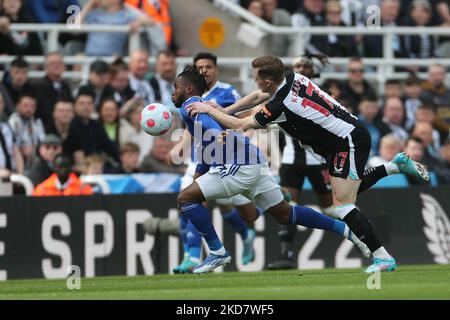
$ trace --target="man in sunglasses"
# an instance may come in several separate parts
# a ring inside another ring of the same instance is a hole
[[[364,97],[371,97],[376,98],[377,96],[375,91],[368,82],[364,78],[364,66],[360,57],[354,57],[349,59],[347,66],[347,76],[348,80],[343,83],[342,92],[342,99],[348,102],[346,107],[351,108],[354,112],[357,116],[359,103],[361,102]]]

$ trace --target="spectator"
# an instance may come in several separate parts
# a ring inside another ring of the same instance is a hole
[[[440,148],[440,153],[441,157],[444,161],[447,169],[450,170],[450,140],[447,140],[443,145],[441,149]]]
[[[24,158],[26,168],[30,167],[33,161],[39,143],[45,135],[45,131],[41,120],[35,118],[36,106],[36,99],[32,96],[28,94],[25,94],[19,97],[15,112],[10,116],[8,121],[12,129],[17,140],[17,143]]]
[[[75,105],[75,116],[70,125],[68,136],[63,147],[64,151],[69,155],[73,156],[77,168],[82,172],[82,166],[84,166],[84,160],[85,156],[93,154],[100,154],[104,153],[108,156],[107,160],[109,165],[114,167],[119,160],[118,149],[109,139],[104,130],[100,122],[92,119],[92,115],[94,112],[94,101],[92,96],[85,94],[81,94],[76,98]]]
[[[253,0],[248,3],[247,8],[248,11],[258,17],[262,19],[264,19],[265,12],[264,9],[264,5],[261,0]]]
[[[107,63],[101,60],[95,60],[90,66],[89,78],[87,83],[81,86],[74,92],[73,96],[78,96],[79,94],[83,94],[92,95],[94,98],[95,109],[98,111],[100,104],[105,98],[112,97],[114,93],[113,88],[109,84],[110,80],[110,76],[109,67]]]
[[[385,102],[383,113],[383,121],[390,129],[397,138],[405,142],[408,137],[408,133],[402,126],[404,119],[404,107],[401,99],[397,97],[389,97]]]
[[[367,168],[373,168],[386,163],[392,160],[395,156],[397,154],[402,151],[403,147],[403,141],[399,139],[393,134],[387,134],[381,139],[380,143],[379,156],[374,156],[369,159],[367,164]]]
[[[361,123],[367,128],[370,134],[372,143],[371,146],[370,157],[379,154],[379,144],[382,137],[391,132],[388,126],[380,120],[376,120],[376,116],[378,112],[378,106],[376,100],[372,100],[365,98],[360,102],[359,107],[359,114],[358,118]]]
[[[260,0],[263,4],[264,18],[265,20],[275,26],[286,27],[292,27],[292,19],[290,14],[286,10],[279,8],[277,8],[278,2],[277,0]],[[290,54],[294,54],[292,46],[294,40],[295,39],[288,35],[270,35],[269,45],[268,47],[272,54],[279,56],[287,56]]]
[[[26,0],[27,7],[28,7],[33,18],[37,23],[65,23],[67,15],[67,9],[71,6],[79,6],[79,5],[77,0],[38,0],[40,1],[32,0]]]
[[[13,23],[29,23],[33,22],[30,17],[23,3],[23,0],[4,0],[0,2],[0,25],[4,25],[3,30],[0,34],[0,54],[21,55],[42,55],[43,51],[38,35],[34,32],[10,30],[9,25]]]
[[[144,159],[141,166],[141,171],[147,173],[156,173],[160,172],[171,173],[183,173],[186,167],[178,166],[178,167],[167,163],[166,160],[170,151],[172,146],[171,142],[163,137],[159,137],[155,139],[151,152]]]
[[[3,113],[4,109],[4,102],[3,97],[0,93],[0,178],[7,177],[12,173],[15,172],[22,174],[24,173],[24,165],[23,158],[20,151],[15,138],[14,133],[7,122]]]
[[[294,72],[299,73],[303,75],[310,75],[309,78],[319,78],[321,69],[325,67],[329,64],[328,57],[324,55],[319,54],[317,55],[306,55],[298,57],[293,60],[292,66]],[[318,64],[315,63],[315,60],[318,61]]]
[[[169,0],[153,0],[149,1],[133,0],[125,0],[126,4],[142,11],[154,25],[146,28],[150,47],[150,52],[155,53],[167,49],[176,47],[174,43],[173,35],[172,20],[170,10],[170,5]]]
[[[297,27],[325,26],[325,7],[324,0],[304,0],[302,5],[299,9],[297,13],[292,16],[292,26]],[[320,37],[313,36],[305,34],[304,44],[305,43],[306,52],[310,54],[316,54],[321,52],[317,47],[318,45],[317,43],[320,39]]]
[[[138,163],[140,150],[138,145],[133,143],[127,142],[121,146],[120,153],[121,167],[117,170],[116,170],[111,173],[120,174],[131,174],[140,172]]]
[[[397,26],[396,21],[399,15],[400,6],[401,6],[400,0],[383,0],[380,4],[380,17],[381,27],[393,27]],[[363,39],[364,56],[374,58],[383,56],[384,45],[383,44],[383,35],[376,35],[374,36],[365,36]],[[400,57],[404,56],[402,49],[400,37],[396,35],[394,35],[391,46],[395,57]],[[366,10],[365,5],[362,9]]]
[[[316,42],[316,47],[319,51],[321,53],[331,57],[343,57],[354,56],[357,52],[356,47],[357,49],[356,43],[353,36],[330,34],[321,36],[319,35],[312,37],[312,41]],[[326,20],[325,25],[331,27],[345,27],[346,25],[342,22],[341,17],[342,8],[338,0],[330,0],[325,4]]]
[[[384,90],[384,99],[386,100],[390,98],[400,98],[402,94],[401,82],[399,80],[395,79],[389,79],[385,81]]]
[[[37,186],[33,192],[33,196],[69,196],[92,195],[94,190],[88,185],[84,185],[79,179],[75,173],[70,171],[72,164],[69,156],[61,154],[56,156],[53,164],[54,172],[50,177]]]
[[[132,99],[121,109],[126,109],[125,116],[125,121],[121,122],[120,127],[120,136],[119,141],[123,144],[127,142],[132,142],[140,146],[139,164],[141,164],[145,156],[148,155],[153,145],[154,137],[149,135],[142,130],[140,123],[140,117],[141,111],[143,107],[143,102],[138,100]]]
[[[342,90],[342,98],[348,102],[348,106],[357,114],[358,110],[358,106],[363,98],[376,99],[376,92],[371,86],[364,78],[364,67],[361,58],[357,57],[354,57],[349,60],[347,67],[347,74],[348,80],[343,83]]]
[[[438,160],[439,156],[439,151],[433,143],[433,128],[431,124],[427,122],[421,122],[417,121],[413,129],[411,134],[421,139],[424,146],[424,161],[430,162],[434,159]]]
[[[105,160],[103,156],[95,154],[88,156],[85,159],[86,168],[84,172],[84,175],[100,175],[104,173],[104,168]]]
[[[339,101],[342,95],[342,86],[339,80],[335,79],[328,79],[323,82],[321,87],[333,98],[338,101]]]
[[[424,149],[424,153],[422,163],[428,167],[428,169],[435,172],[440,183],[450,183],[450,171],[446,168],[446,164],[440,157],[439,153],[439,149],[435,149],[432,143],[432,127],[430,123],[424,122],[417,122],[413,130],[412,134],[420,138],[422,142]]]
[[[432,127],[434,119],[436,115],[434,108],[432,106],[424,104],[418,108],[415,114],[416,123],[417,122],[424,122],[429,123]],[[433,150],[439,150],[439,149],[441,145],[441,140],[439,132],[437,130],[433,128],[432,131],[432,142]]]
[[[435,128],[439,130],[444,138],[449,134],[450,126],[450,90],[445,87],[446,70],[444,66],[439,64],[433,64],[428,69],[428,79],[422,84],[423,91],[420,97],[423,102],[427,104],[434,105],[436,109],[437,118],[436,116],[434,123]]]
[[[70,124],[74,116],[74,110],[73,103],[69,101],[65,101],[61,100],[56,103],[53,112],[53,121],[48,122],[46,125],[46,132],[51,133],[59,137],[62,141],[64,143],[68,136]]]
[[[147,51],[143,50],[137,50],[131,54],[130,59],[129,67],[130,71],[129,76],[129,82],[131,89],[135,91],[138,97],[144,100],[144,104],[147,105],[155,101],[155,94],[149,82],[145,77],[148,71],[149,67],[149,56]]]
[[[409,156],[411,160],[422,163],[426,165],[427,165],[424,161],[424,149],[423,142],[420,138],[412,136],[413,137],[408,138],[406,142],[405,141],[405,146],[404,150],[405,154]],[[429,182],[425,182],[424,180],[416,178],[416,177],[411,175],[407,175],[406,177],[411,185],[429,184]],[[430,169],[432,168],[427,168]]]
[[[4,74],[3,81],[3,85],[7,92],[9,97],[15,106],[17,104],[19,96],[25,93],[34,94],[33,89],[28,79],[28,74],[29,66],[28,62],[21,57],[16,57],[11,63],[10,70]]]
[[[53,163],[56,156],[62,152],[62,143],[60,138],[53,134],[49,134],[44,137],[39,146],[37,156],[30,168],[27,174],[34,186],[36,186],[41,183],[49,177],[50,177],[53,172]]]
[[[3,105],[3,109],[2,113],[7,116],[11,115],[14,112],[15,108],[15,104],[10,97],[8,92],[1,82],[0,83],[0,96],[2,97]]]
[[[76,12],[74,8],[78,8],[80,7],[77,0],[26,0],[26,3],[31,15],[36,23],[68,23],[71,16],[74,12]],[[86,39],[86,34],[60,33],[59,40],[60,44],[64,46],[65,50],[64,51],[66,55],[73,55],[82,52],[84,48],[84,43]]]
[[[118,25],[129,25],[130,32],[138,32],[143,25],[147,25],[153,23],[150,19],[136,10],[132,10],[124,6],[123,0],[90,0],[83,8],[80,14],[82,23],[91,24]],[[118,55],[120,56],[124,54],[127,37],[126,33],[93,32],[88,34],[86,46],[85,50],[85,54],[89,56],[105,56]]]
[[[422,88],[421,85],[422,81],[418,78],[416,76],[412,75],[405,80],[404,90],[404,94],[402,98],[405,108],[406,113],[406,117],[404,126],[408,131],[412,128],[415,122],[415,114],[417,110],[422,104],[421,98],[419,98],[422,92]]]
[[[113,96],[115,100],[119,105],[119,107],[122,107],[124,103],[132,98],[136,93],[130,88],[128,77],[129,73],[127,65],[122,59],[118,58],[111,64],[109,68],[110,76],[110,84],[112,88],[113,92]]]
[[[175,56],[172,52],[168,51],[162,51],[158,53],[156,58],[155,75],[150,79],[150,83],[153,89],[155,96],[155,102],[159,102],[171,108],[172,111],[178,113],[178,109],[174,105],[172,101],[172,94],[174,89],[173,87],[175,79],[176,73],[176,65]]]
[[[45,72],[46,73],[44,77],[32,83],[34,87],[38,105],[36,115],[39,118],[45,123],[51,122],[54,107],[57,101],[61,100],[68,101],[73,101],[70,88],[67,82],[62,79],[62,76],[65,71],[65,66],[62,55],[56,52],[52,52],[47,54],[44,62]]]
[[[204,76],[208,87],[208,91],[203,94],[203,98],[210,96],[215,98],[211,101],[221,104],[219,105],[224,108],[234,103],[239,100],[240,96],[236,89],[229,84],[223,83],[218,80],[219,72],[219,68],[217,64],[217,57],[210,53],[205,52],[201,52],[194,56],[193,60],[194,64],[200,71]]]
[[[419,33],[418,35],[406,35],[402,37],[402,41],[403,51],[408,58],[416,58],[427,59],[435,56],[435,50],[437,46],[436,37],[432,35]],[[427,0],[414,0],[411,5],[410,11],[410,15],[406,22],[406,26],[419,27],[431,26],[430,21],[432,16],[432,12],[430,4]]]
[[[117,149],[119,149],[120,125],[119,110],[119,106],[116,101],[112,98],[104,99],[100,105],[99,116],[99,120],[102,125],[105,132],[110,141],[115,145]]]

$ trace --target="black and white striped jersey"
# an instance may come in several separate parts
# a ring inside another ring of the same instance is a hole
[[[283,82],[279,87],[269,102],[254,117],[255,122],[262,127],[282,117],[286,121],[281,121],[278,125],[294,138],[299,140],[304,147],[310,146],[314,152],[324,157],[330,152],[337,143],[342,143],[345,138],[351,133],[356,126],[360,126],[356,117],[352,115],[341,105],[308,78],[297,73],[288,72]]]

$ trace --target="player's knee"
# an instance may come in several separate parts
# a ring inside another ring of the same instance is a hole
[[[282,205],[278,205],[268,209],[267,212],[280,224],[285,225],[290,224],[290,215],[291,209],[290,211],[290,206],[286,204],[288,206]]]
[[[184,191],[182,191],[178,194],[177,198],[177,202],[179,206],[185,204],[189,202],[191,202],[190,199],[189,193]]]

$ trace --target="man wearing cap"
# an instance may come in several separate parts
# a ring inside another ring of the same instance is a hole
[[[47,134],[41,142],[38,148],[38,155],[34,161],[27,175],[33,183],[36,186],[48,178],[53,172],[53,162],[56,156],[62,152],[62,146],[60,138],[54,134]]]
[[[33,192],[33,196],[69,196],[92,195],[94,192],[91,186],[82,183],[75,173],[72,170],[72,163],[70,157],[64,154],[60,154],[55,157],[53,164],[54,172],[51,176],[36,187]]]
[[[110,76],[109,71],[109,67],[107,63],[101,60],[95,60],[90,66],[90,71],[89,75],[88,82],[78,88],[74,93],[75,97],[81,94],[87,94],[93,96],[96,110],[98,109],[102,100],[108,97],[113,97],[114,93],[113,88],[109,84]]]

